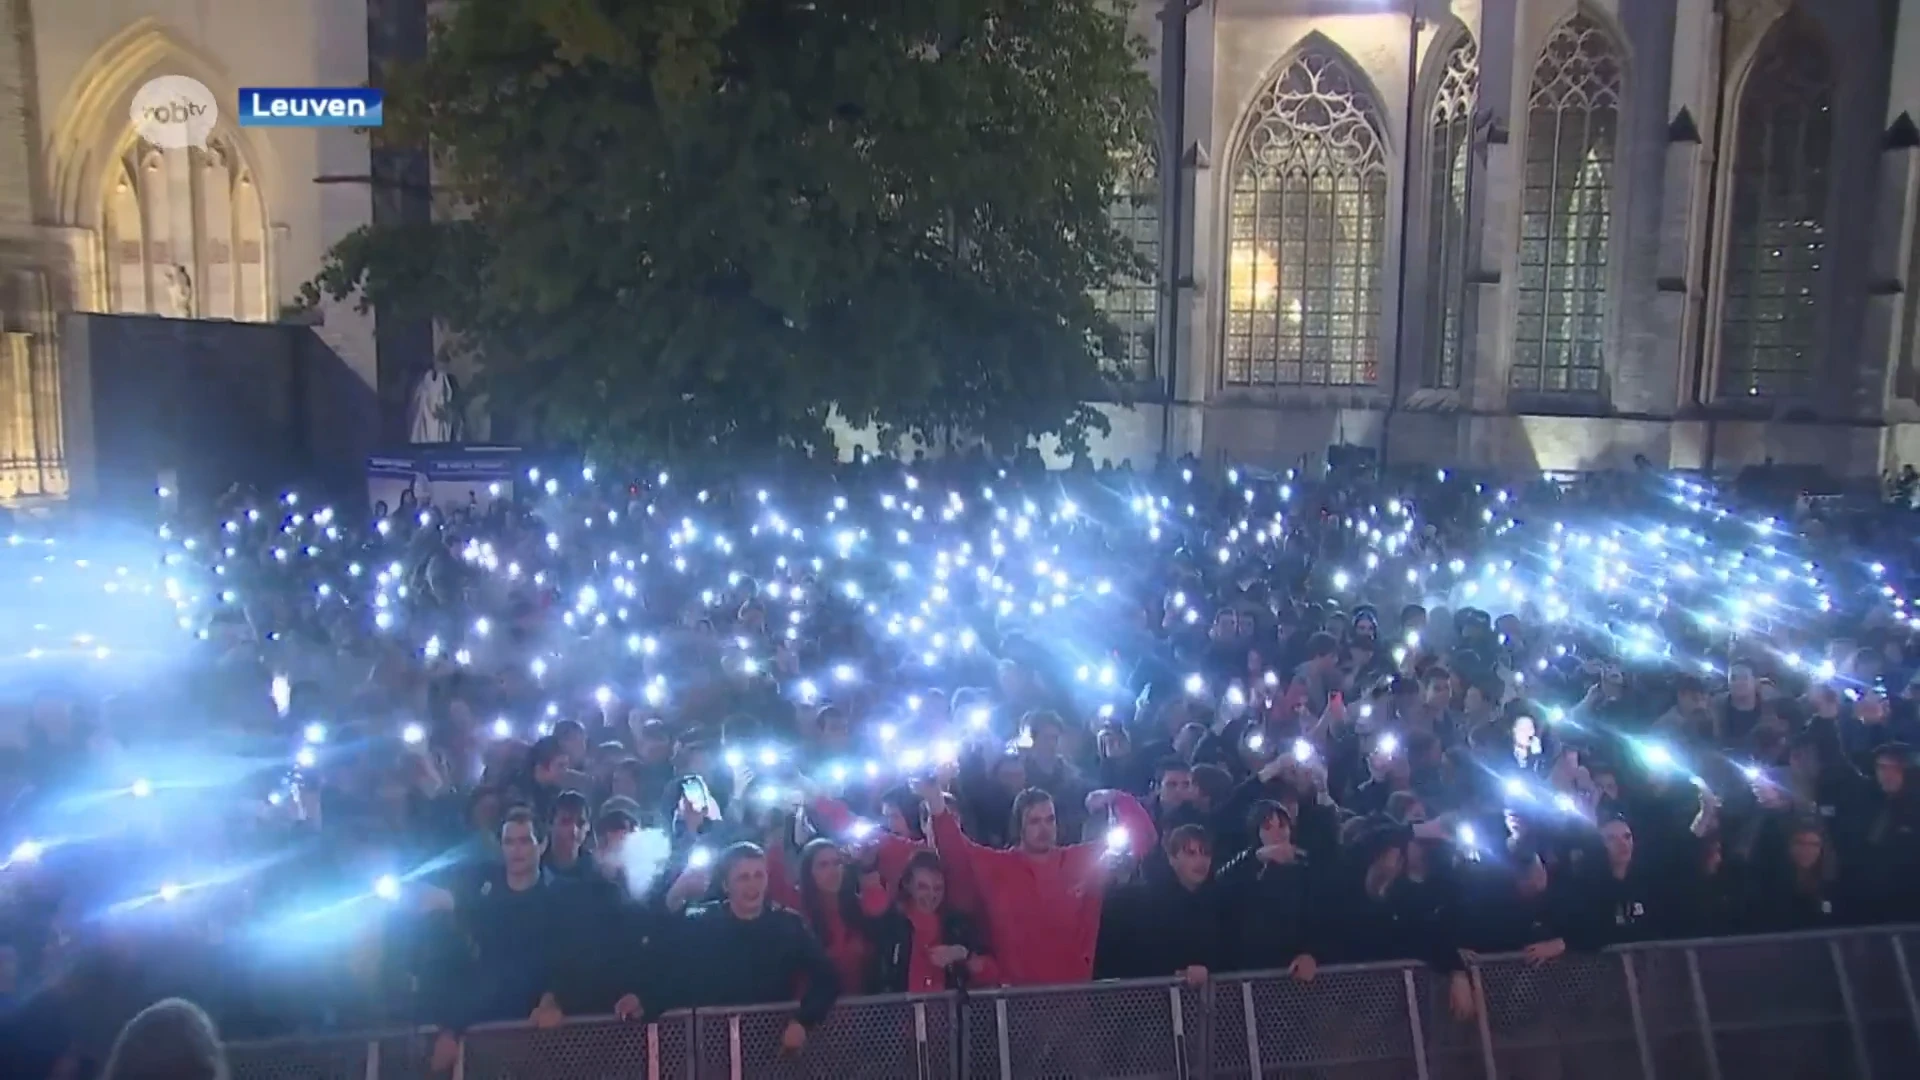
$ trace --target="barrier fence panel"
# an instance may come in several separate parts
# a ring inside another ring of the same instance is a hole
[[[1856,1058],[1841,981],[1830,947],[1829,938],[1782,938],[1693,945],[1719,1076],[1731,1080],[1753,1076],[1829,1079],[1863,1075]]]
[[[1876,934],[1837,939],[1854,999],[1871,1076],[1889,1078],[1915,1075],[1920,1072],[1920,1033],[1912,999],[1907,996],[1907,983],[1902,974],[1902,961],[1904,957],[1910,976],[1914,937],[1894,934]]]
[[[407,1031],[400,1031],[379,1035],[372,1040],[371,1052],[374,1056],[372,1067],[367,1075],[368,1080],[428,1080],[432,1077],[431,1060],[437,1032],[429,1027]]]
[[[232,1080],[366,1080],[372,1043],[366,1035],[321,1038],[297,1037],[230,1044],[226,1047]]]
[[[667,1080],[742,1080],[749,1077],[837,1080],[1029,1080],[1088,1077],[1140,1080],[1502,1080],[1512,1077],[1564,1080],[1920,1077],[1920,930],[1902,929],[1649,944],[1600,954],[1568,954],[1536,967],[1515,956],[1481,958],[1469,971],[1477,1015],[1465,1022],[1450,1014],[1449,975],[1408,964],[1325,968],[1308,984],[1278,972],[1223,977],[1197,987],[1172,979],[843,1000],[792,1057],[781,1052],[792,1004],[674,1013],[648,1021],[587,1018],[542,1031],[523,1023],[484,1025],[467,1032],[454,1080],[569,1080],[615,1076]],[[427,1080],[435,1033],[423,1030],[229,1044],[234,1080]]]
[[[1489,960],[1478,967],[1485,1004],[1483,1018],[1497,1075],[1551,1076],[1574,1080],[1615,1080],[1643,1075],[1624,963],[1621,954],[1568,954],[1539,967],[1517,959]]]
[[[955,1080],[956,999],[950,994],[849,999],[838,1004],[825,1022],[809,1034],[803,1051],[790,1057],[782,1053],[781,1037],[792,1016],[791,1004],[726,1010],[698,1010],[695,1021],[700,1078],[815,1078],[844,1080]]]
[[[1426,1049],[1417,1034],[1415,1012],[1422,989],[1407,978],[1412,969],[1407,964],[1324,970],[1312,983],[1304,983],[1277,972],[1224,978],[1213,985],[1210,1076],[1257,1080],[1304,1075],[1359,1078],[1377,1076],[1384,1080],[1426,1076],[1421,1063]]]
[[[465,1040],[461,1080],[540,1080],[557,1077],[630,1077],[651,1080],[693,1080],[693,1063],[690,1055],[692,1014],[670,1013],[653,1021],[600,1018],[571,1022],[546,1031],[520,1024],[483,1026],[470,1030]]]
[[[1622,953],[1638,1004],[1644,1045],[1643,1071],[1660,1078],[1705,1078],[1712,1075],[1707,1052],[1707,1038],[1694,992],[1693,967],[1686,949],[1636,948]]]
[[[1171,979],[1094,983],[1080,987],[990,991],[971,995],[965,1003],[965,1040],[961,1073],[970,1080],[1054,1077],[1104,1077],[1178,1080],[1205,1075],[1205,989]]]

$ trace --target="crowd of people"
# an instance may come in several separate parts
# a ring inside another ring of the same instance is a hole
[[[840,996],[1260,971],[1311,981],[1324,964],[1417,959],[1447,978],[1455,1016],[1472,1018],[1474,955],[1517,952],[1536,964],[1621,942],[1920,920],[1920,612],[1911,611],[1913,511],[1885,505],[1813,519],[1657,471],[1512,483],[1461,475],[1279,474],[1174,462],[1149,471],[877,460],[618,477],[535,469],[455,506],[333,507],[240,492],[199,507],[163,490],[139,557],[91,554],[87,535],[12,537],[9,590],[45,601],[13,660],[0,782],[8,859],[0,874],[6,1076],[39,1077],[97,1062],[125,1017],[174,994],[207,1008],[227,1037],[431,1024],[441,1066],[472,1024],[798,1000],[781,1042],[797,1053]]]

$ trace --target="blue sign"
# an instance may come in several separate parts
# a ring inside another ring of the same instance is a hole
[[[376,89],[350,88],[242,88],[239,92],[238,124],[244,127],[381,127],[383,122],[383,91]]]

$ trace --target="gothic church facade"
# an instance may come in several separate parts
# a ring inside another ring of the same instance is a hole
[[[1341,443],[1375,449],[1395,461],[1568,471],[1625,466],[1641,455],[1661,466],[1726,470],[1774,461],[1856,475],[1920,457],[1920,378],[1916,377],[1915,217],[1920,175],[1920,3],[1858,0],[1141,0],[1133,21],[1155,48],[1164,134],[1157,163],[1135,171],[1114,197],[1114,217],[1158,263],[1159,280],[1124,283],[1101,298],[1127,336],[1112,365],[1139,389],[1140,407],[1110,411],[1114,430],[1095,453],[1143,461],[1161,450],[1282,465]]]

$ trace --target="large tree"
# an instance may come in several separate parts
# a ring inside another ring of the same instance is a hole
[[[461,0],[436,30],[425,62],[388,79],[388,137],[432,140],[442,215],[430,226],[366,228],[340,242],[307,296],[356,297],[378,310],[431,315],[479,364],[488,399],[531,420],[541,434],[616,457],[716,445],[731,449],[782,439],[817,445],[830,407],[852,423],[897,432],[947,426],[980,434],[1005,447],[1046,431],[1073,442],[1102,420],[1083,403],[1107,393],[1099,357],[1114,333],[1088,292],[1142,267],[1105,215],[1118,163],[1150,142],[1151,90],[1122,10],[1103,0]]]

